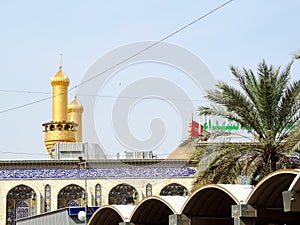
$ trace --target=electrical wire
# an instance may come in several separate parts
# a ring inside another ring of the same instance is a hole
[[[35,91],[19,90],[14,90],[0,89],[0,92],[13,93],[20,93],[35,94],[46,94],[48,95],[53,93],[47,92]]]
[[[82,82],[70,89],[71,90],[75,89],[80,86],[86,83],[115,68],[124,63],[137,56],[159,44],[187,28],[192,25],[203,19],[216,11],[217,11],[222,8],[234,0],[230,0],[219,6],[220,7],[215,8],[202,16],[184,26],[168,35],[156,42],[155,42],[147,47],[126,58],[118,63],[106,69],[100,73]]]
[[[32,153],[18,152],[4,151],[0,151],[1,154],[8,154],[21,155],[36,156],[48,156],[48,154],[44,154]]]
[[[230,3],[234,1],[233,0],[229,0],[217,7],[189,23],[173,32],[154,43],[143,49],[130,56],[110,67],[90,78],[69,89],[68,91],[72,91],[80,86],[85,84],[96,78],[113,69],[124,63],[137,56],[159,44],[173,36],[179,33],[187,28],[203,19],[217,11],[224,7]],[[0,111],[0,114],[26,107],[40,102],[51,99],[52,98],[56,96],[51,96],[34,101],[24,104],[10,108],[3,110]]]

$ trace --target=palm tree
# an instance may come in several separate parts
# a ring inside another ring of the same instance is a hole
[[[239,69],[230,65],[231,71],[239,86],[238,88],[232,86],[224,82],[220,81],[216,84],[216,89],[208,91],[206,98],[216,105],[209,107],[199,107],[199,115],[214,115],[223,117],[236,122],[240,124],[242,128],[249,129],[254,138],[253,143],[228,143],[219,146],[216,154],[207,167],[201,171],[199,173],[194,184],[194,189],[206,183],[234,183],[239,175],[246,175],[253,183],[259,180],[266,175],[278,169],[295,167],[299,165],[293,156],[292,152],[299,149],[299,141],[300,129],[297,125],[300,117],[299,113],[300,81],[290,82],[290,72],[292,61],[283,69],[269,65],[263,60],[258,66],[256,76],[251,69]]]

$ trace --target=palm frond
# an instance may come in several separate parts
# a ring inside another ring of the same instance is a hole
[[[199,107],[199,114],[218,116],[225,118],[240,124],[242,128],[251,128],[251,132],[256,138],[257,142],[250,146],[241,145],[229,146],[225,144],[214,150],[209,159],[206,154],[206,150],[202,151],[202,156],[198,155],[200,158],[205,155],[208,164],[204,167],[200,165],[198,166],[199,172],[198,176],[193,187],[209,182],[217,183],[220,182],[230,183],[235,181],[234,177],[241,176],[246,176],[255,183],[257,181],[269,173],[281,168],[290,168],[296,165],[299,165],[300,157],[296,151],[300,151],[300,81],[290,82],[291,61],[284,69],[279,66],[268,65],[264,60],[258,64],[256,75],[251,69],[239,69],[233,66],[229,67],[236,81],[238,82],[239,88],[236,88],[224,82],[219,81],[216,89],[207,91],[206,98],[212,102],[209,107]],[[198,162],[204,162],[202,157]]]

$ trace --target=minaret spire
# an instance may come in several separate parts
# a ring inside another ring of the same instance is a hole
[[[61,70],[63,65],[63,54],[61,52],[60,57],[59,69]]]
[[[75,93],[74,99],[68,106],[68,117],[69,121],[73,121],[74,122],[78,125],[77,127],[77,131],[75,134],[75,138],[76,142],[82,142],[82,119],[83,107],[81,103],[77,100],[76,94]]]
[[[69,80],[68,76],[63,73],[62,68],[62,58],[59,67],[59,71],[51,78],[52,94],[52,121],[42,124],[44,127],[44,135],[45,139],[44,139],[47,150],[49,153],[51,158],[55,158],[55,151],[54,147],[55,143],[60,142],[76,142],[75,136],[77,124],[73,121],[68,121],[68,92]]]
[[[67,121],[67,115],[68,95],[69,77],[63,72],[60,64],[59,68],[59,71],[52,77],[51,81],[53,97],[52,100],[52,120],[55,121]]]

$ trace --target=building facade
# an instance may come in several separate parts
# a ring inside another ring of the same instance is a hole
[[[79,161],[70,160],[66,161],[60,160],[53,160],[49,161],[12,161],[0,162],[0,195],[2,200],[0,220],[2,224],[14,224],[15,220],[34,215],[67,207],[88,205],[89,206],[99,206],[111,204],[122,205],[136,205],[145,198],[151,196],[176,196],[174,195],[184,196],[188,195],[191,187],[196,170],[194,166],[189,164],[183,160],[130,160],[126,161],[114,160],[107,160],[87,161],[84,167]]]
[[[79,206],[100,206],[113,204],[118,205],[136,205],[145,198],[151,196],[185,196],[189,194],[197,167],[183,159],[157,159],[153,157],[134,157],[130,159],[122,157],[118,159],[107,159],[103,152],[91,143],[82,143],[82,119],[83,107],[76,97],[68,105],[68,91],[69,79],[59,65],[59,71],[51,78],[52,94],[52,120],[42,124],[43,128],[45,146],[51,160],[15,161],[0,161],[0,194],[1,200],[0,209],[1,213],[0,218],[0,224],[13,225],[19,219],[68,207]]]

